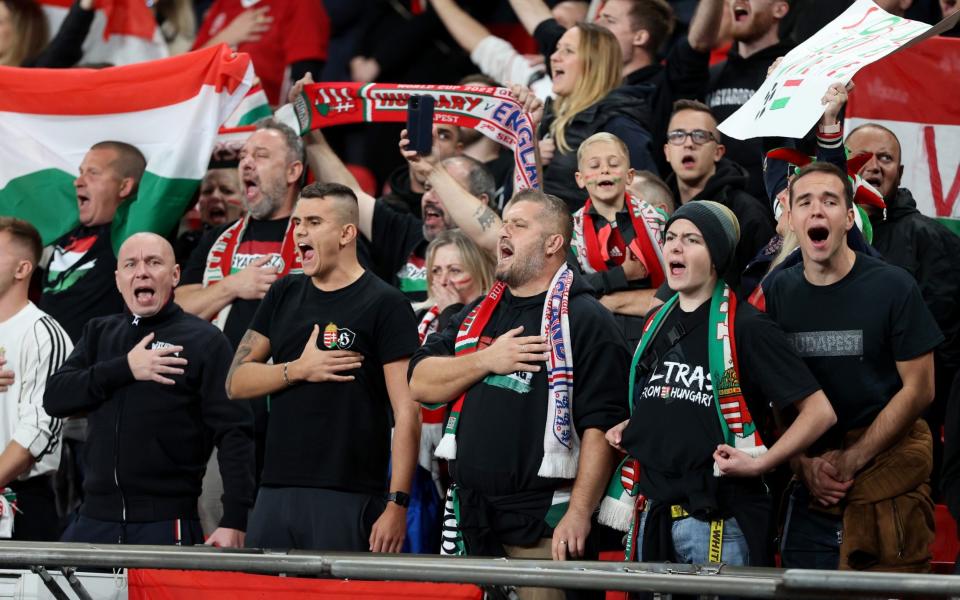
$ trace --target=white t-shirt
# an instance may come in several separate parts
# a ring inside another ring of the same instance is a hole
[[[0,324],[0,346],[7,362],[1,369],[14,371],[15,381],[5,392],[0,392],[0,452],[13,440],[30,452],[36,462],[29,472],[19,476],[20,480],[56,471],[59,465],[61,450],[61,420],[49,416],[43,408],[43,396],[47,380],[65,360],[73,348],[70,338],[57,322],[30,302],[16,314]]]

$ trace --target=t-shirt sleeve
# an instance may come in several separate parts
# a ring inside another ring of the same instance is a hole
[[[217,238],[222,232],[223,228],[218,228],[206,233],[200,240],[190,255],[186,265],[181,265],[183,272],[180,285],[201,284],[203,281],[203,274],[206,267],[207,258],[211,249]]]
[[[895,294],[891,291],[883,292],[895,298],[891,325],[893,354],[896,361],[905,361],[913,359],[931,351],[943,341],[944,337],[932,314],[926,305],[916,284],[906,271],[900,271],[899,275],[901,280],[900,291]]]
[[[392,273],[396,272],[406,261],[410,253],[422,239],[422,222],[414,216],[394,210],[382,200],[378,199],[375,203],[372,226],[371,254],[376,264]]]
[[[321,0],[298,0],[285,3],[289,11],[283,38],[285,64],[290,65],[296,62],[311,59],[325,60],[327,58],[330,33],[330,28],[328,16]]]
[[[803,361],[792,348],[779,326],[767,315],[758,311],[742,301],[738,306],[735,332],[740,372],[747,397],[759,394],[762,399],[778,408],[783,408],[807,397],[822,388]]]
[[[575,336],[574,357],[574,387],[573,404],[574,424],[579,434],[590,427],[605,431],[629,417],[627,402],[629,363],[630,359],[625,341],[611,314],[596,301],[590,298],[589,303],[583,302],[578,308],[581,316],[570,325],[583,333]]]
[[[383,301],[378,312],[378,320],[376,333],[378,361],[382,364],[386,364],[402,358],[409,357],[418,349],[419,344],[416,319],[409,302],[398,292],[395,296],[391,294],[390,301]]]
[[[272,321],[275,309],[279,302],[285,288],[288,284],[290,278],[281,278],[273,283],[261,301],[248,327],[249,330],[253,330],[269,339]]]
[[[437,356],[453,356],[455,352],[455,342],[460,325],[472,309],[480,301],[478,300],[465,306],[448,320],[445,327],[427,338],[425,342],[414,354],[410,361],[408,371],[408,380],[417,364],[425,358]]]

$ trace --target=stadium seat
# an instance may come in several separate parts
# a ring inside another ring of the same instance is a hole
[[[935,508],[935,538],[930,547],[932,558],[932,569],[934,573],[943,574],[952,574],[956,557],[960,548],[960,540],[958,542],[957,525],[946,505],[938,504]]]

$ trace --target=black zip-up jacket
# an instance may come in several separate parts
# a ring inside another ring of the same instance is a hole
[[[113,522],[148,522],[197,517],[197,501],[207,460],[215,443],[224,486],[222,527],[245,530],[247,513],[254,498],[254,471],[253,418],[249,403],[229,401],[225,391],[225,380],[233,353],[225,336],[211,324],[185,312],[171,301],[157,315],[142,318],[125,313],[89,320],[72,354],[48,381],[44,396],[44,407],[48,413],[62,418],[87,412],[87,440],[85,450],[84,502],[79,512],[89,518]],[[180,345],[185,349],[178,355],[188,360],[184,375],[168,375],[175,385],[135,380],[126,356],[148,333],[156,334],[149,346]]]

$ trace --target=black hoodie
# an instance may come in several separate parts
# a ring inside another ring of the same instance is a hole
[[[716,165],[716,172],[707,182],[703,191],[691,200],[712,200],[720,203],[731,209],[738,219],[740,227],[740,239],[731,265],[723,275],[723,279],[739,293],[741,276],[746,267],[757,254],[776,234],[774,223],[768,211],[762,202],[745,191],[748,176],[744,168],[726,158],[722,158]],[[672,174],[668,177],[667,182],[675,198],[680,198],[676,174]]]
[[[87,412],[87,441],[85,449],[84,501],[79,513],[94,519],[113,522],[148,522],[197,517],[197,502],[206,465],[213,444],[219,448],[218,458],[224,486],[222,526],[245,531],[247,514],[254,501],[254,472],[253,418],[249,403],[229,401],[223,386],[233,353],[225,336],[210,323],[185,312],[171,301],[157,315],[142,318],[125,313],[89,320],[72,354],[48,381],[44,395],[44,408],[51,416],[66,417]],[[185,349],[178,355],[188,360],[184,375],[169,375],[175,385],[136,380],[127,361],[127,353],[149,333],[155,334],[150,346],[179,345]]]
[[[710,107],[718,123],[722,122],[736,111],[761,87],[767,76],[767,69],[778,57],[786,55],[793,47],[789,42],[781,42],[744,58],[739,55],[736,44],[731,48],[726,61],[711,68],[706,104]],[[746,168],[750,178],[746,189],[752,196],[765,197],[765,193],[762,164],[763,152],[761,139],[739,140],[724,136],[727,157]]]
[[[388,177],[388,184],[391,191],[380,198],[397,211],[411,214],[422,219],[421,202],[422,193],[411,190],[411,181],[409,168],[406,164],[394,170]]]

